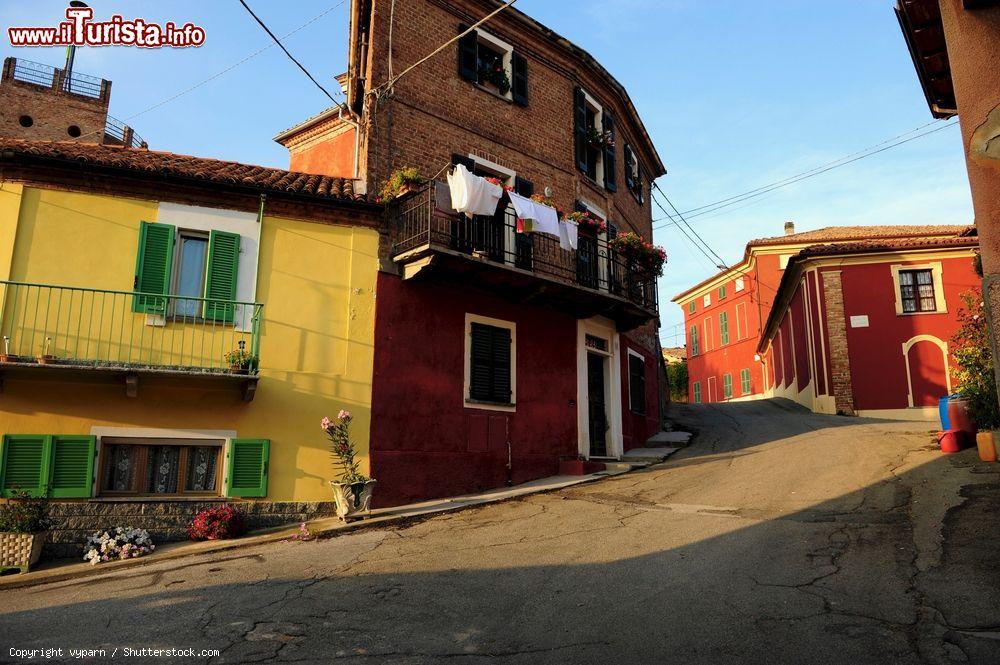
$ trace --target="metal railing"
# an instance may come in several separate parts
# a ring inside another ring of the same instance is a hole
[[[104,144],[120,145],[130,148],[144,148],[149,146],[144,139],[134,131],[134,129],[109,114],[106,119],[105,134]]]
[[[391,203],[388,208],[393,257],[427,245],[441,247],[485,259],[496,264],[528,271],[573,285],[621,297],[654,314],[658,312],[658,298],[655,278],[612,249],[605,238],[580,234],[577,250],[564,250],[555,236],[539,233],[518,233],[516,216],[511,205],[494,216],[475,216],[457,215],[446,212],[438,202],[437,183],[433,183],[419,193]]]
[[[40,363],[100,368],[147,369],[221,373],[235,371],[254,374],[258,367],[263,304],[182,296],[71,287],[0,280],[0,360],[18,363]],[[225,354],[241,350],[246,353],[241,367],[234,367]]]
[[[96,99],[102,99],[105,91],[105,81],[98,77],[72,72],[67,76],[64,69],[58,68],[53,66],[17,58],[13,66],[12,79],[50,88],[54,88],[75,94]]]

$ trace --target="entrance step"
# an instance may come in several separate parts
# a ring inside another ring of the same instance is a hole
[[[623,455],[622,461],[627,463],[642,462],[654,463],[662,461],[668,458],[680,449],[680,447],[645,447],[630,450]]]

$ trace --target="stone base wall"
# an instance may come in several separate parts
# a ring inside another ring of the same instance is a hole
[[[82,558],[82,548],[87,538],[99,531],[120,526],[146,529],[156,544],[167,542],[187,540],[187,528],[197,513],[207,508],[224,505],[220,502],[156,501],[132,501],[120,501],[52,502],[50,515],[53,524],[43,551],[45,558]],[[250,530],[297,523],[335,513],[335,504],[331,502],[233,502],[229,504],[245,512]]]

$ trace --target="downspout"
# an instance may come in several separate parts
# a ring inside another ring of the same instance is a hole
[[[346,104],[340,106],[338,115],[338,119],[348,124],[354,128],[355,135],[354,150],[354,156],[352,174],[352,180],[359,180],[360,131],[361,132],[359,120],[353,119],[357,116],[354,112],[347,109]],[[345,116],[345,110],[349,111],[348,116]]]

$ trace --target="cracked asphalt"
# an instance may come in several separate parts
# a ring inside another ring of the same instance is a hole
[[[1000,556],[997,523],[1000,489],[997,465],[980,464],[973,450],[945,458],[933,448],[932,425],[818,416],[782,401],[671,407],[671,418],[698,433],[692,445],[661,465],[613,479],[434,518],[399,528],[366,530],[324,541],[276,543],[204,557],[169,561],[113,574],[0,593],[0,641],[13,648],[148,648],[218,649],[219,657],[163,659],[170,662],[477,663],[490,660],[519,663],[1000,663]],[[4,647],[0,660],[18,663]]]

